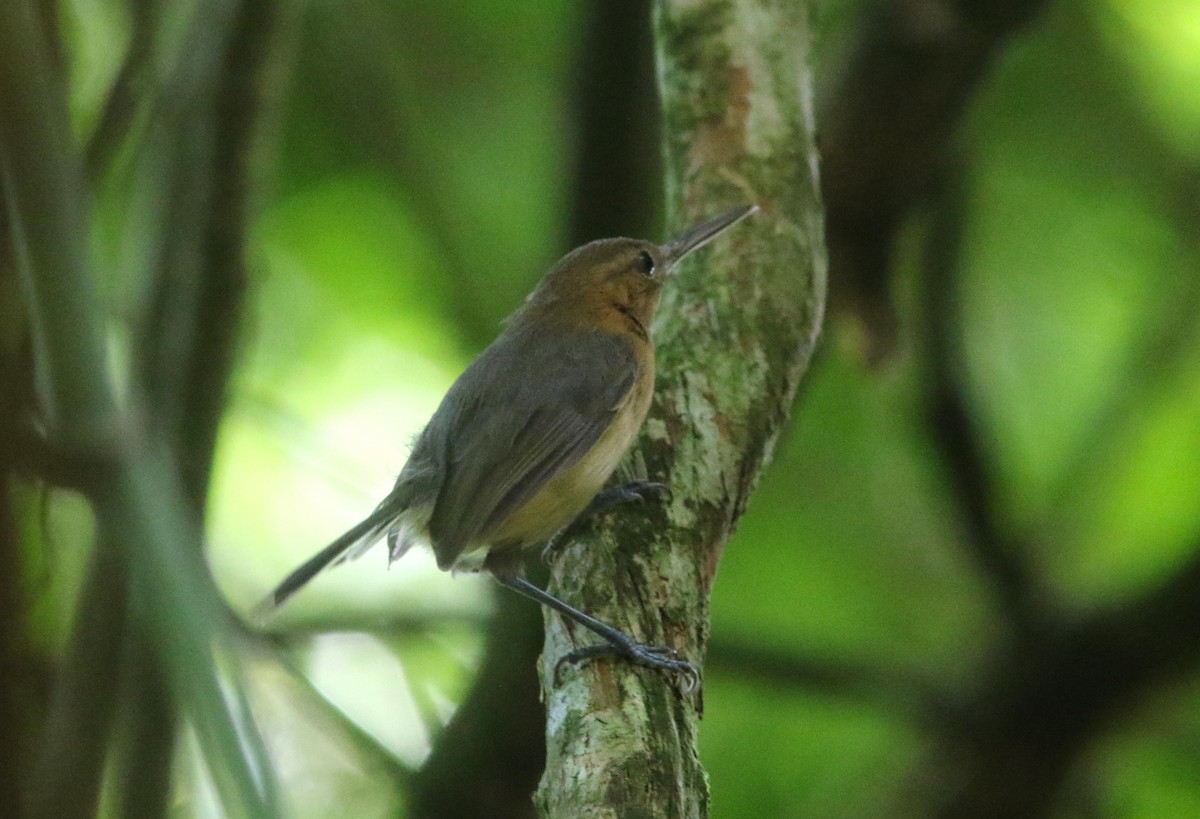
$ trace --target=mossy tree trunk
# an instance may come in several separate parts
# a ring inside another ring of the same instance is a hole
[[[670,483],[671,497],[602,519],[593,534],[567,547],[553,566],[553,591],[648,643],[671,646],[702,668],[708,635],[708,596],[721,554],[776,442],[818,336],[825,295],[825,257],[812,120],[810,23],[806,4],[755,0],[661,0],[654,7],[659,76],[663,102],[670,233],[733,206],[756,201],[762,210],[685,263],[664,293],[655,329],[659,371],[655,403],[632,460],[635,473]],[[542,681],[547,708],[547,767],[536,798],[541,812],[550,817],[702,817],[708,814],[708,787],[696,748],[703,689],[690,694],[661,673],[602,660],[553,675],[558,658],[592,638],[568,629],[557,616],[548,616]]]

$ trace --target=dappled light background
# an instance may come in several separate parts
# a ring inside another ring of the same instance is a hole
[[[940,789],[956,787],[955,721],[990,683],[1019,627],[987,562],[978,558],[960,473],[944,455],[931,405],[939,336],[955,343],[954,368],[989,482],[981,513],[1030,578],[1021,591],[1065,625],[1140,599],[1200,556],[1200,9],[1188,0],[1071,0],[1050,4],[1000,49],[948,141],[950,159],[898,232],[888,290],[900,324],[895,349],[868,364],[861,312],[835,310],[777,453],[722,559],[712,597],[712,646],[705,670],[702,755],[711,777],[713,817],[934,815]],[[580,148],[579,56],[594,32],[585,2],[309,2],[292,19],[279,80],[287,90],[260,157],[267,169],[249,239],[249,290],[209,494],[207,554],[220,589],[242,616],[293,567],[373,509],[407,458],[408,445],[452,382],[571,241]],[[278,652],[247,650],[248,686],[290,816],[389,816],[404,812],[408,784],[474,682],[495,600],[489,580],[438,573],[429,554],[413,552],[391,568],[382,547],[319,578],[262,627]],[[1109,712],[1071,762],[1052,815],[1200,816],[1200,690],[1193,661]],[[31,560],[34,642],[51,657],[64,645],[90,522],[85,505],[68,493],[52,492],[43,528],[34,484],[15,486],[27,542],[50,545]],[[160,205],[130,182],[134,156],[121,156],[96,195],[94,238],[113,315],[112,358],[129,356],[124,315],[147,294],[138,272],[156,237],[146,229]],[[62,5],[74,126],[88,133],[132,34],[119,2],[75,0]],[[816,5],[821,34],[818,85],[832,81],[866,12],[865,3],[834,0]],[[184,732],[172,815],[220,816],[202,763]],[[632,194],[626,224],[645,224],[646,239],[665,239],[657,181]],[[648,127],[642,151],[657,155],[659,137]]]

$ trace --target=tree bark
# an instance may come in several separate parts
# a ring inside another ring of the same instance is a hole
[[[756,201],[762,210],[682,266],[664,292],[656,326],[659,378],[654,407],[633,455],[634,473],[671,484],[670,499],[622,511],[562,552],[553,570],[553,591],[647,643],[670,646],[700,668],[708,638],[708,596],[719,558],[774,446],[818,337],[825,296],[825,256],[814,144],[811,86],[811,29],[806,4],[736,0],[660,0],[655,7],[658,70],[664,110],[668,212],[674,231],[733,206]],[[547,710],[547,768],[536,796],[540,811],[550,817],[700,817],[708,815],[708,788],[696,745],[703,689],[691,693],[660,673],[602,659],[554,673],[559,658],[592,638],[569,630],[557,616],[548,616],[542,674]]]

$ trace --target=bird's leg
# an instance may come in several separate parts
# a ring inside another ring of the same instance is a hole
[[[561,667],[565,664],[588,661],[601,656],[617,656],[642,666],[682,674],[685,679],[685,690],[689,692],[695,689],[699,682],[700,676],[696,668],[688,662],[677,658],[677,652],[671,648],[641,644],[622,631],[582,612],[521,577],[496,574],[496,579],[503,585],[533,600],[554,610],[605,639],[608,644],[584,647],[571,652],[562,657],[555,666],[554,677],[556,681]]]
[[[585,508],[573,521],[553,535],[547,542],[541,553],[543,561],[549,563],[559,550],[580,534],[592,517],[621,505],[633,502],[642,502],[649,498],[663,494],[670,490],[664,483],[637,480],[606,488],[600,491]]]

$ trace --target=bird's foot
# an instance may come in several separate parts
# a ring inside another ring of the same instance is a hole
[[[637,480],[606,488],[598,493],[579,516],[549,539],[541,553],[542,561],[548,564],[552,562],[559,551],[578,535],[594,515],[607,511],[619,506],[634,502],[640,503],[652,498],[663,496],[669,492],[669,486],[663,483]]]
[[[616,657],[644,667],[660,670],[680,676],[684,693],[689,694],[696,690],[700,683],[700,674],[694,665],[680,658],[678,652],[674,648],[647,645],[628,640],[628,642],[611,642],[579,648],[566,654],[555,665],[555,678],[556,684],[565,665],[582,665],[600,657]]]
[[[642,502],[649,499],[665,495],[669,492],[669,486],[665,483],[650,481],[635,480],[622,484],[606,488],[597,494],[588,507],[588,513],[593,514],[632,502]]]

